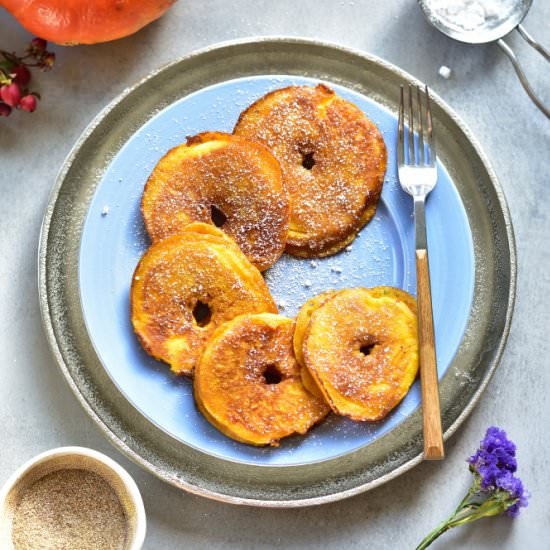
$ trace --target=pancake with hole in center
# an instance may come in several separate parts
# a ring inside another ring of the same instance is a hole
[[[158,163],[148,179],[142,199],[142,211],[148,233],[154,242],[179,232],[187,224],[193,222],[209,223],[220,228],[234,239],[246,256],[261,270],[267,269],[280,257],[284,249],[287,236],[290,210],[289,197],[283,185],[279,163],[264,146],[233,135],[219,132],[206,132],[187,139],[187,143],[171,149]]]
[[[237,245],[226,235],[216,237],[217,228],[208,229],[195,226],[196,231],[188,230],[153,244],[140,261],[135,271],[131,288],[131,319],[136,333],[144,349],[152,356],[169,364],[174,373],[191,375],[205,344],[217,327],[241,314],[270,312],[275,314],[277,309],[261,274],[242,253]]]
[[[368,288],[343,289],[327,299],[311,314],[310,321],[303,338],[302,349],[305,364],[309,372],[334,412],[360,421],[381,419],[403,399],[417,375],[418,367],[418,352],[416,306],[413,298],[402,291],[379,286],[371,292]]]
[[[258,446],[267,445],[277,446],[280,439],[295,434],[304,434],[327,415],[330,409],[323,399],[312,394],[302,385],[299,366],[294,356],[292,342],[295,321],[278,315],[261,314],[240,316],[218,328],[206,346],[195,371],[194,392],[197,405],[206,418],[224,434],[238,441]]]
[[[303,384],[308,390],[316,395],[322,395],[321,391],[306,367],[303,352],[303,340],[311,319],[312,314],[324,303],[341,291],[335,290],[329,290],[311,298],[303,304],[296,318],[296,326],[293,339],[295,355],[297,360],[303,369],[301,371]],[[397,288],[386,286],[369,288],[369,293],[376,298],[386,296],[405,303],[416,316],[417,308],[416,300],[409,293]]]
[[[291,254],[304,257],[318,257],[334,254],[349,244],[364,225],[374,216],[382,188],[386,167],[387,155],[383,139],[377,128],[358,107],[336,95],[333,90],[324,85],[314,86],[293,86],[271,92],[257,101],[242,113],[234,130],[235,134],[258,142],[269,148],[281,166],[284,183],[290,195],[291,213],[286,250]]]

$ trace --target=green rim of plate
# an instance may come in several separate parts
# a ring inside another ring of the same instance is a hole
[[[423,449],[421,411],[414,413],[393,430],[364,447],[340,457],[307,466],[270,467],[236,463],[210,456],[176,441],[146,419],[119,392],[98,360],[84,325],[78,287],[78,256],[82,226],[94,191],[111,159],[137,129],[163,108],[194,91],[225,80],[257,74],[289,74],[329,80],[368,96],[396,113],[399,84],[422,84],[417,79],[379,58],[331,44],[295,38],[267,37],[224,43],[194,52],[152,73],[121,94],[102,111],[83,132],[63,164],[49,198],[40,235],[39,256],[39,297],[44,328],[56,361],[74,394],[105,436],[125,455],[158,477],[186,491],[225,502],[268,507],[292,507],[313,505],[338,500],[372,489],[402,474],[421,461]],[[512,225],[506,201],[498,180],[478,142],[460,119],[435,93],[432,108],[439,155],[453,179],[465,205],[473,237],[476,268],[474,298],[466,331],[456,355],[440,385],[444,439],[449,438],[473,409],[499,363],[510,328],[516,288],[516,255]]]

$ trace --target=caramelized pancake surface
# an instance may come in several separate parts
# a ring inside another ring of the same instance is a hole
[[[280,439],[297,433],[304,434],[315,424],[324,418],[330,410],[324,400],[311,394],[302,385],[299,366],[294,356],[292,342],[294,322],[288,318],[271,314],[242,315],[218,328],[207,345],[196,369],[194,381],[195,399],[200,410],[209,421],[226,435],[238,441],[254,445],[277,445]]]
[[[303,340],[303,352],[306,366],[334,412],[360,421],[381,419],[404,398],[418,371],[418,351],[416,314],[402,297],[400,290],[398,299],[393,292],[376,289],[372,294],[367,288],[344,289],[325,301],[313,312]]]
[[[279,163],[264,146],[233,135],[219,132],[205,132],[189,138],[186,144],[173,148],[159,162],[149,177],[142,199],[142,211],[148,233],[154,242],[179,232],[187,224],[196,221],[216,225],[233,238],[247,257],[261,270],[265,270],[277,260],[283,252],[287,238],[290,208],[288,195],[283,184]]]
[[[386,149],[381,135],[375,125],[354,105],[337,96],[329,87],[320,84],[315,87],[293,86],[277,90],[266,95],[243,112],[234,130],[235,134],[261,143],[270,149],[281,165],[284,181],[290,196],[292,208],[286,251],[292,254],[305,257],[325,256],[336,253],[351,242],[357,233],[374,215],[381,191],[386,167]]]
[[[245,313],[277,312],[276,306],[260,273],[227,236],[219,237],[214,234],[186,231],[152,245],[140,261],[135,271],[131,288],[131,319],[136,333],[143,347],[150,355],[169,364],[172,370],[178,374],[191,375],[205,344],[216,328],[223,323]]]

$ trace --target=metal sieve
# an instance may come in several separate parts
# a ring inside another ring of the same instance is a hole
[[[429,23],[442,33],[458,41],[471,44],[480,44],[496,42],[512,63],[519,79],[523,87],[533,102],[550,119],[550,110],[546,107],[535,93],[528,81],[516,55],[512,48],[502,39],[515,29],[525,41],[543,56],[546,60],[550,62],[550,52],[537,42],[525,29],[521,24],[532,4],[532,0],[517,0],[513,2],[505,2],[501,0],[502,9],[497,13],[493,13],[489,19],[483,24],[471,29],[467,29],[453,23],[435,10],[433,0],[417,0]]]

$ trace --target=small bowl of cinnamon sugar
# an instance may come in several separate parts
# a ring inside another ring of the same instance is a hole
[[[145,511],[139,489],[128,473],[112,459],[96,451],[80,447],[61,447],[40,454],[23,465],[10,477],[0,491],[0,548],[8,550],[74,550],[141,550],[144,541],[146,528]]]

